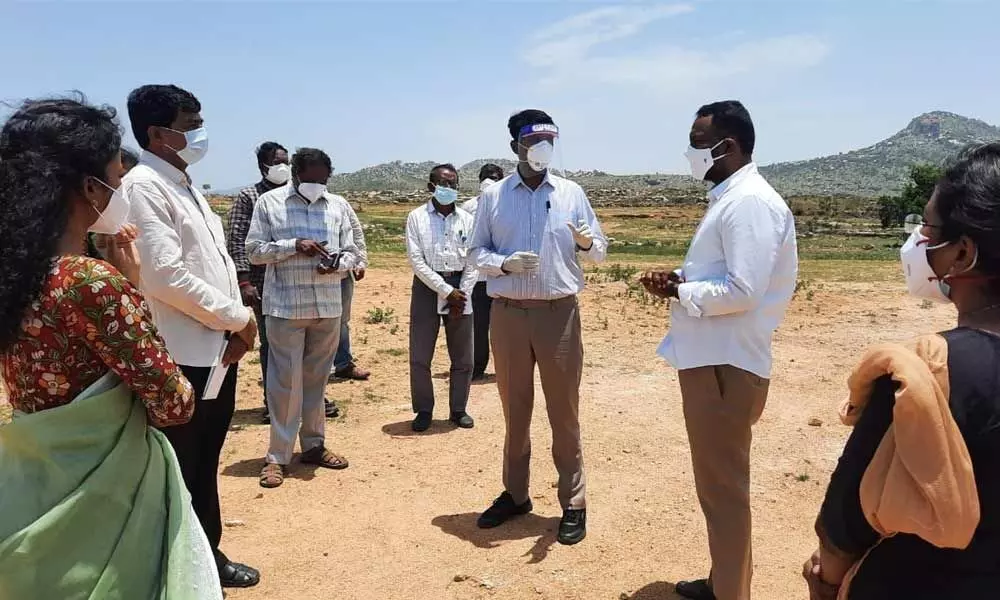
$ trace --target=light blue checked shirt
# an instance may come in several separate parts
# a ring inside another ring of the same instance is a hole
[[[584,274],[577,257],[579,253],[596,262],[604,261],[607,251],[607,241],[583,189],[576,183],[549,173],[534,192],[524,184],[516,170],[509,176],[486,189],[479,198],[472,238],[469,244],[471,264],[487,277],[487,292],[490,296],[521,300],[529,299],[552,300],[580,293],[584,286]],[[536,272],[505,274],[501,267],[506,258],[517,251],[530,251],[539,255],[540,267]],[[592,247],[586,251],[579,251],[567,223],[577,225],[584,220],[590,227],[594,237]]]
[[[267,265],[263,295],[263,314],[284,319],[338,318],[342,315],[341,282],[347,271],[358,265],[362,258],[354,240],[349,205],[342,197],[327,193],[323,198],[311,203],[296,192],[294,185],[290,184],[262,195],[257,201],[246,240],[246,251],[251,263]],[[324,275],[317,272],[319,257],[309,257],[296,252],[296,242],[301,238],[325,243],[330,253],[342,253],[338,272]]]

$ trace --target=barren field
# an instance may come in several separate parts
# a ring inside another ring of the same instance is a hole
[[[247,359],[241,367],[239,407],[223,457],[220,477],[226,526],[222,548],[232,557],[260,568],[264,579],[256,589],[228,591],[229,599],[527,599],[646,600],[675,598],[672,581],[706,575],[709,564],[705,531],[694,490],[676,375],[653,353],[668,325],[667,308],[629,285],[635,268],[677,265],[684,246],[618,247],[600,271],[588,266],[588,288],[582,297],[586,368],[582,385],[581,416],[588,481],[588,539],[575,547],[563,547],[554,542],[559,513],[541,387],[536,383],[532,493],[536,512],[495,530],[478,531],[474,520],[501,490],[500,473],[504,426],[495,384],[474,386],[469,407],[477,427],[456,431],[440,420],[426,434],[414,435],[409,428],[407,330],[410,269],[396,251],[401,206],[363,213],[375,252],[368,276],[356,289],[352,336],[357,363],[374,371],[370,381],[330,384],[327,395],[342,405],[342,417],[328,421],[327,445],[350,458],[351,468],[340,472],[312,469],[296,463],[282,488],[266,491],[256,484],[269,431],[259,423],[262,396],[257,359]],[[815,546],[812,525],[828,478],[848,432],[835,418],[850,368],[866,346],[951,326],[951,308],[932,306],[907,297],[897,263],[884,260],[835,260],[833,255],[803,261],[797,295],[774,344],[774,370],[768,406],[755,430],[752,478],[755,554],[754,597],[766,600],[805,598],[800,566]],[[620,238],[672,241],[689,236],[697,214],[668,215],[670,209],[634,209],[629,215],[659,212],[655,217],[624,217],[601,210],[610,234]],[[446,419],[447,359],[442,337],[435,360],[438,419]],[[838,247],[849,258],[864,250],[855,239],[803,239],[803,254]],[[666,233],[644,223],[673,217],[685,224]],[[880,257],[891,256],[891,249],[875,248]]]

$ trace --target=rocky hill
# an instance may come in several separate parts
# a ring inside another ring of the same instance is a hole
[[[946,112],[930,112],[917,117],[905,128],[890,138],[861,149],[826,157],[764,166],[761,170],[783,195],[844,196],[873,197],[897,192],[905,183],[910,166],[920,163],[942,164],[954,156],[966,145],[1000,140],[1000,129],[981,121]],[[566,175],[582,185],[593,195],[606,197],[610,200],[640,198],[650,202],[703,197],[705,187],[685,175],[616,175],[598,171],[570,172]],[[391,191],[408,193],[424,190],[430,169],[436,164],[429,161],[416,163],[396,161],[365,168],[351,173],[335,175],[331,183],[333,190],[348,192],[378,192],[375,197]],[[464,191],[471,192],[477,188],[477,177],[480,166],[487,162],[497,163],[508,173],[516,164],[508,159],[479,159],[460,166],[460,182]]]
[[[899,191],[906,179],[910,166],[919,163],[942,164],[955,156],[966,145],[1000,140],[1000,129],[981,121],[946,112],[930,112],[917,117],[904,129],[887,139],[862,149],[816,159],[771,165],[763,168],[764,173],[775,187],[788,194],[875,196]]]

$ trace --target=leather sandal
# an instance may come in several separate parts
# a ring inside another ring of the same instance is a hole
[[[305,464],[313,464],[321,467],[338,470],[347,468],[350,465],[346,459],[334,453],[322,446],[308,450],[300,455],[300,461]]]
[[[219,569],[219,576],[222,587],[227,588],[247,588],[255,586],[260,582],[260,575],[258,571],[244,564],[235,562],[229,561]]]
[[[262,470],[259,477],[259,483],[261,487],[268,488],[276,488],[283,484],[284,476],[284,467],[279,464],[268,463]]]

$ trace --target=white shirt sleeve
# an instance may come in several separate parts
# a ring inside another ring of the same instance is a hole
[[[135,243],[141,258],[140,272],[143,292],[189,316],[210,329],[220,331],[240,331],[246,326],[252,316],[252,311],[237,300],[190,272],[183,263],[181,241],[174,228],[166,201],[162,193],[154,186],[136,182],[127,190],[131,203],[131,219],[141,232]]]
[[[584,218],[589,226],[593,235],[593,242],[591,248],[581,252],[596,264],[604,261],[607,254],[608,242],[602,231],[600,224],[594,211],[585,193],[581,190],[580,192],[580,200],[584,214]]]
[[[489,220],[491,209],[492,199],[497,196],[484,194],[480,196],[474,221],[472,237],[470,241],[469,262],[477,271],[492,277],[500,277],[506,274],[502,270],[503,263],[507,257],[494,251]]]
[[[460,285],[460,289],[466,294],[467,300],[467,308],[471,306],[471,297],[479,275],[477,270],[467,254],[465,258],[463,270]],[[470,231],[474,226],[474,218],[470,215],[466,218],[465,231]]]
[[[297,253],[295,239],[273,241],[269,205],[265,202],[258,200],[255,207],[246,239],[246,253],[251,264],[260,265],[273,264],[289,259]]]
[[[358,258],[353,268],[356,269],[367,269],[368,265],[368,259],[367,248],[363,228],[357,215],[350,203],[345,200],[346,214],[349,219],[352,230],[354,244],[357,250]]]
[[[358,264],[362,261],[362,253],[355,241],[353,222],[349,215],[354,215],[353,209],[345,203],[344,210],[341,211],[341,224],[339,234],[339,244],[341,255],[337,271],[344,272],[357,268]],[[354,220],[357,219],[355,214]]]
[[[416,276],[431,289],[436,291],[440,297],[445,298],[455,289],[450,285],[436,272],[426,262],[420,242],[419,227],[416,215],[412,213],[407,216],[406,231],[406,237],[407,255]]]
[[[758,306],[766,293],[786,230],[786,216],[777,212],[758,196],[747,196],[731,203],[720,218],[721,236],[727,271],[726,277],[682,283],[678,288],[678,295],[681,304],[692,317],[725,315],[750,311]]]

